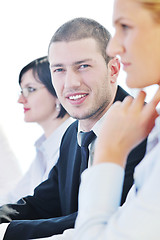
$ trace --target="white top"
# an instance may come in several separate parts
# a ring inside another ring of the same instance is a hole
[[[43,238],[41,239],[66,240],[145,240],[160,240],[160,176],[160,125],[159,118],[156,122],[156,126],[149,141],[153,143],[151,140],[153,135],[158,141],[153,141],[157,145],[152,145],[149,149],[147,154],[141,163],[136,167],[134,175],[135,183],[129,192],[126,202],[122,207],[119,207],[124,175],[124,170],[118,165],[110,163],[103,163],[85,170],[82,174],[82,179],[79,196],[79,211],[74,230],[72,229],[64,231],[63,235],[58,235],[48,238]]]
[[[22,175],[18,162],[10,146],[7,138],[2,128],[2,126],[0,126],[0,166],[0,196],[4,195],[5,194],[9,191],[10,191],[13,186],[18,182]]]
[[[56,164],[59,156],[59,149],[62,137],[64,133],[68,127],[73,121],[73,118],[69,118],[64,122],[46,139],[44,135],[43,135],[37,140],[35,144],[36,152],[36,156],[34,160],[26,173],[18,183],[12,190],[11,192],[4,196],[0,195],[0,205],[7,203],[13,203],[20,199],[21,198],[28,195],[33,195],[34,189],[37,186],[42,182],[48,178],[48,175],[53,166]]]
[[[80,188],[79,201],[79,212],[76,224],[76,228],[74,238],[76,240],[82,239],[85,240],[95,239],[102,240],[131,240],[129,239],[138,240],[160,240],[160,186],[159,188],[160,179],[160,124],[159,119],[157,119],[154,131],[154,136],[159,142],[148,151],[148,153],[141,163],[136,167],[134,177],[135,183],[130,191],[125,204],[121,207],[119,207],[119,203],[121,191],[117,191],[121,185],[121,190],[123,181],[124,171],[120,166],[108,163],[99,165],[86,170],[82,175],[82,183]]]

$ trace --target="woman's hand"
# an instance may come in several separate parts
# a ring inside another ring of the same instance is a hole
[[[130,96],[125,98],[123,102],[115,102],[109,110],[104,121],[103,125],[97,140],[94,159],[94,164],[98,164],[104,162],[110,162],[118,164],[125,168],[126,159],[128,155],[132,148],[139,144],[150,132],[154,126],[156,117],[157,118],[158,114],[156,110],[156,107],[160,100],[160,87],[150,103],[144,105],[144,101],[146,96],[146,92],[142,91],[138,94],[137,98],[134,99]]]

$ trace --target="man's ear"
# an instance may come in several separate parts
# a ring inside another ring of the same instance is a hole
[[[112,83],[115,83],[117,80],[118,74],[119,76],[120,66],[120,62],[118,58],[116,57],[115,57],[111,59],[108,64],[108,69],[110,77]]]

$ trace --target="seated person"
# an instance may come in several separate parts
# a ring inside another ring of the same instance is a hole
[[[43,128],[44,134],[37,140],[35,144],[36,152],[36,156],[31,165],[26,173],[19,181],[14,188],[5,195],[1,195],[0,200],[0,204],[9,203],[13,203],[17,201],[21,198],[28,195],[33,195],[35,189],[39,184],[47,179],[49,173],[52,168],[57,162],[59,155],[59,149],[62,137],[64,133],[73,120],[62,106],[59,101],[57,97],[56,93],[52,84],[50,71],[48,62],[47,57],[43,57],[33,61],[28,64],[20,71],[19,78],[19,82],[21,89],[21,93],[19,97],[18,102],[23,105],[24,113],[24,118],[25,122],[36,122]]]
[[[48,56],[53,84],[59,100],[70,115],[78,120],[71,124],[63,136],[60,148],[60,154],[58,162],[52,169],[47,180],[38,186],[34,191],[34,195],[25,197],[16,204],[8,204],[7,206],[18,213],[5,214],[4,206],[0,208],[3,214],[0,219],[3,223],[0,227],[0,236],[4,236],[4,240],[16,239],[16,240],[46,237],[62,233],[66,229],[73,228],[77,214],[79,185],[81,180],[81,174],[86,168],[91,166],[93,158],[96,138],[99,134],[100,128],[113,102],[122,101],[128,95],[121,87],[117,86],[117,78],[120,68],[120,64],[118,58],[109,58],[106,53],[106,48],[111,34],[100,24],[93,20],[85,18],[77,18],[63,24],[54,34],[50,42]],[[125,200],[126,196],[133,183],[133,172],[136,165],[140,162],[144,155],[146,150],[146,144],[147,138],[142,143],[132,150],[127,159],[125,171],[125,178],[122,192],[121,205]],[[6,216],[13,220],[7,223]],[[88,138],[88,149],[85,144]]]

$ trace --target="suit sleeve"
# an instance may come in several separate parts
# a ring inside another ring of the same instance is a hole
[[[73,227],[77,213],[74,213],[66,216],[62,216],[61,212],[61,208],[59,198],[59,193],[57,177],[57,169],[55,166],[52,170],[48,179],[36,188],[33,196],[28,196],[24,198],[19,200],[16,204],[10,204],[1,207],[2,213],[0,218],[1,222],[9,222],[9,219],[12,219],[5,233],[4,240],[12,240],[14,239],[19,240],[23,239],[23,240],[31,238],[37,238],[46,236],[50,236],[55,234],[62,233],[65,229]],[[6,210],[6,206],[11,208],[11,212]]]
[[[40,238],[47,237],[58,234],[62,234],[64,230],[75,227],[74,226],[74,224],[77,214],[78,213],[74,213],[69,215],[61,217],[47,219],[33,220],[15,220],[10,223],[8,227],[3,240],[14,240],[12,239],[20,240],[24,240],[36,238]]]

